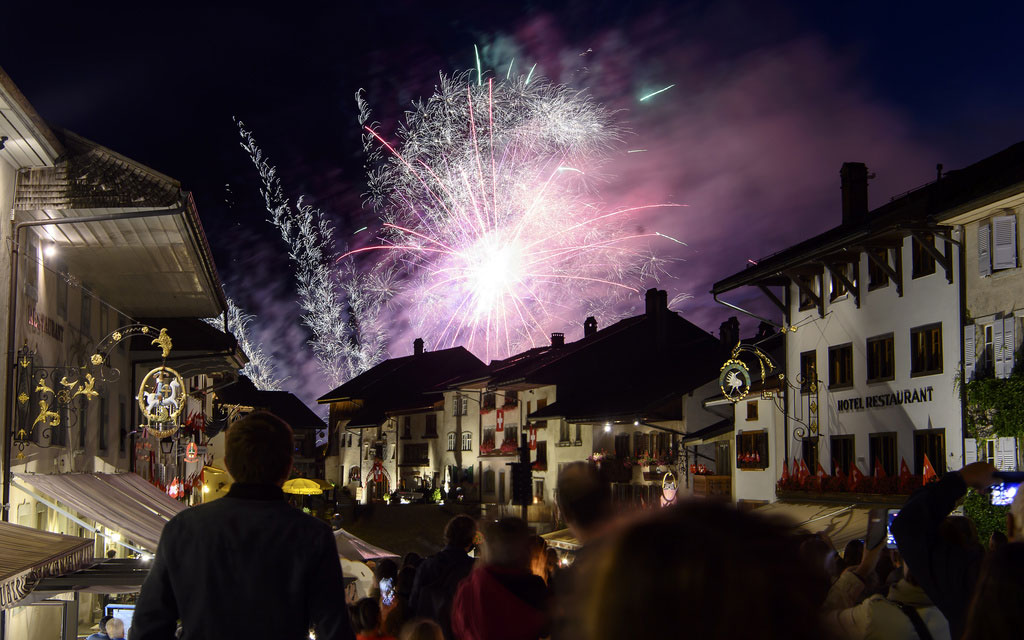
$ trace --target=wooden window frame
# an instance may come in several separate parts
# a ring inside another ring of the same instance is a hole
[[[829,436],[830,454],[831,459],[832,475],[837,475],[837,472],[840,468],[844,474],[849,475],[852,467],[856,461],[856,446],[855,435],[851,434]],[[849,460],[837,460],[836,451],[836,442],[846,442],[850,443],[849,450]],[[839,469],[837,469],[837,462],[839,462]]]
[[[866,350],[866,383],[875,383],[889,381],[893,380],[895,376],[895,364],[894,333],[889,333],[867,338],[865,342]],[[890,368],[887,375],[877,375],[872,378],[872,372],[873,364],[881,365],[881,362],[875,363],[875,354],[872,353],[872,346],[887,343],[889,346],[887,350],[883,347],[883,351],[887,351],[890,358]]]
[[[941,322],[914,327],[910,329],[910,366],[910,377],[920,377],[939,374],[943,373],[942,324]],[[938,359],[937,367],[924,368],[915,370],[921,358],[928,360],[934,355],[927,352],[928,347],[936,340],[931,336],[926,337],[927,343],[925,346],[926,352],[920,356],[916,355],[915,350],[917,346],[917,335],[938,329],[938,337],[937,342],[938,348],[937,361]]]
[[[841,389],[853,387],[854,383],[853,348],[852,342],[833,346],[830,346],[828,350],[829,372],[829,389]],[[837,374],[836,361],[845,352],[848,364],[845,380],[840,380]]]
[[[871,476],[875,476],[875,463],[877,455],[875,449],[872,445],[875,441],[887,440],[891,437],[891,449],[892,459],[889,465],[883,459],[882,463],[883,469],[889,476],[896,475],[899,469],[898,464],[898,432],[891,431],[889,432],[878,432],[869,434],[869,458],[868,463],[870,466],[867,473]]]

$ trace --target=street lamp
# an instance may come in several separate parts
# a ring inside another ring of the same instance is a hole
[[[160,444],[161,454],[168,455],[172,453],[174,446],[174,440],[170,437],[166,437],[160,440]]]

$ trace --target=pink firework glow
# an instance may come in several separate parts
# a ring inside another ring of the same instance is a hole
[[[601,172],[622,137],[610,113],[583,93],[537,79],[479,80],[469,75],[441,78],[434,94],[408,112],[393,144],[367,122],[368,111],[360,98],[367,145],[371,158],[368,199],[382,218],[377,244],[347,252],[338,260],[355,260],[359,254],[378,254],[373,269],[398,275],[402,285],[393,292],[392,302],[404,310],[413,328],[436,349],[462,345],[486,359],[499,358],[546,341],[548,332],[581,322],[580,312],[598,315],[624,298],[641,293],[645,281],[657,278],[663,259],[654,256],[650,244],[657,238],[679,241],[639,227],[630,217],[646,209],[682,206],[670,203],[648,204],[611,209],[604,208],[597,187],[609,177]]]

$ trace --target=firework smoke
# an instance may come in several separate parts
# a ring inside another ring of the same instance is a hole
[[[375,252],[380,259],[371,270],[399,271],[406,276],[394,301],[406,311],[414,329],[440,348],[463,345],[484,358],[504,357],[544,340],[548,332],[579,321],[578,309],[601,309],[640,292],[644,279],[657,278],[661,263],[646,245],[661,234],[626,230],[631,214],[644,209],[678,205],[647,205],[606,210],[597,193],[605,163],[622,136],[611,114],[583,93],[536,78],[487,79],[478,73],[450,77],[442,75],[434,94],[408,111],[393,145],[369,123],[370,112],[361,94],[357,96],[369,159],[367,200],[381,216],[380,244],[348,252],[341,258],[352,261],[357,254]]]
[[[250,333],[249,326],[256,316],[245,312],[229,297],[226,302],[228,306],[227,327],[228,332],[234,336],[240,348],[248,356],[248,362],[241,370],[242,374],[249,378],[257,389],[269,391],[280,391],[282,380],[278,379],[272,360],[265,353],[262,346]],[[223,320],[219,317],[205,319],[203,320],[218,330],[223,330]]]

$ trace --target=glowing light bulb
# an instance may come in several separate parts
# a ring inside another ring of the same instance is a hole
[[[57,254],[57,247],[53,244],[49,244],[44,248],[43,253],[46,258],[51,258]]]

